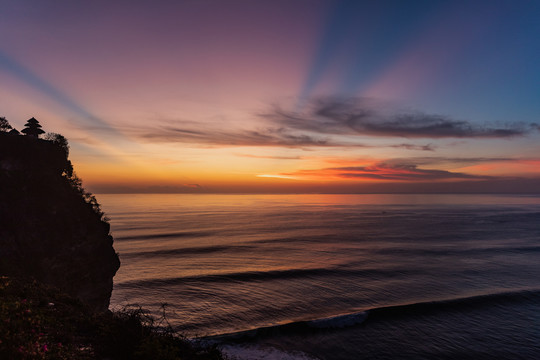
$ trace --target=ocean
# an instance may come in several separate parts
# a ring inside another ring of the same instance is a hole
[[[165,308],[168,321],[186,337],[217,345],[232,359],[538,359],[540,355],[540,196],[481,195],[296,195],[103,194],[97,196],[111,223],[114,245],[123,264],[114,279],[111,309],[117,309],[129,304],[136,304],[159,316]]]

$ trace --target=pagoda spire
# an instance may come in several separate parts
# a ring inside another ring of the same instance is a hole
[[[40,137],[38,136],[46,132],[41,129],[43,127],[38,123],[40,122],[33,117],[29,119],[25,125],[25,127],[21,132],[29,136],[31,136],[36,138]]]

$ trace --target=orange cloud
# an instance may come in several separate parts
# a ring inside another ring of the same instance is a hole
[[[470,173],[494,176],[524,176],[528,177],[533,176],[538,176],[540,173],[540,160],[536,159],[514,159],[511,161],[498,161],[485,164],[476,164],[458,169],[461,171],[465,171]]]
[[[482,180],[489,179],[489,176],[467,174],[462,172],[456,172],[434,169],[423,169],[411,164],[393,164],[381,162],[368,165],[345,166],[325,168],[312,170],[301,170],[293,173],[279,174],[283,176],[290,176],[303,179],[336,180],[377,181],[441,181],[464,180]]]

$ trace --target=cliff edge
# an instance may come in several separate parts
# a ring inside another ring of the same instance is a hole
[[[68,158],[67,142],[60,134],[46,141],[32,136],[22,136],[0,132],[0,275],[29,277],[53,286],[79,299],[95,311],[105,311],[108,307],[112,290],[113,278],[120,265],[119,259],[114,249],[109,225],[104,217],[94,196],[84,190],[79,179],[74,175],[72,166]]]

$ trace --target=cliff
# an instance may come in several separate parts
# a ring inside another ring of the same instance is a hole
[[[21,136],[0,132],[0,275],[34,278],[39,281],[56,287],[62,291],[79,299],[95,311],[104,311],[108,308],[114,276],[120,265],[118,257],[113,248],[113,240],[109,232],[110,228],[103,215],[95,198],[84,190],[74,173],[68,157],[68,148],[64,138],[60,136],[52,140],[44,140],[29,136]]]

